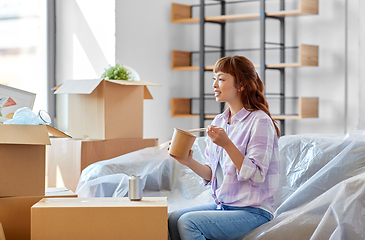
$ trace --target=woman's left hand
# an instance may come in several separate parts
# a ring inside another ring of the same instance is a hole
[[[230,141],[227,134],[224,129],[216,126],[210,125],[209,125],[207,130],[207,134],[211,139],[213,142],[214,143],[224,148]]]

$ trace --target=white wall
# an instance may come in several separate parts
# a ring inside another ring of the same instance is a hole
[[[287,20],[287,41],[293,44],[297,43],[313,44],[319,46],[319,66],[294,69],[288,69],[287,74],[288,84],[292,85],[288,92],[300,96],[319,96],[319,119],[306,119],[294,121],[287,121],[287,134],[312,132],[319,133],[342,133],[356,129],[357,124],[358,110],[356,106],[358,103],[358,93],[356,89],[358,86],[358,59],[357,55],[358,47],[358,36],[356,36],[358,29],[358,17],[356,9],[357,1],[350,1],[349,9],[348,50],[349,55],[348,62],[348,73],[347,77],[349,96],[345,94],[346,81],[345,36],[345,22],[346,18],[345,5],[346,0],[339,0],[329,1],[319,0],[319,14],[316,16],[304,16],[293,19]],[[345,116],[347,108],[347,112],[351,117]]]
[[[114,64],[115,60],[115,0],[92,1],[84,0],[56,0],[56,82],[59,84],[68,79],[86,79],[99,78],[108,64]],[[67,131],[68,126],[67,123],[67,95],[56,95],[56,127],[63,131]]]
[[[113,18],[112,6],[97,1],[85,1],[65,0],[57,2],[57,80],[61,82],[68,78],[97,76],[97,72],[104,68],[106,63],[113,63],[113,40],[114,34],[112,30],[94,31],[90,30],[95,25],[107,27],[115,26],[115,60],[136,69],[142,79],[161,84],[161,87],[149,87],[155,100],[145,100],[144,111],[144,138],[159,138],[160,143],[170,140],[174,127],[186,129],[198,126],[198,119],[182,118],[171,118],[170,113],[170,98],[175,97],[198,97],[198,72],[180,72],[171,70],[171,50],[198,50],[199,36],[198,24],[171,24],[170,19],[171,1],[166,0],[146,1],[129,1],[115,0],[115,22]],[[345,22],[345,0],[319,0],[319,15],[312,15],[286,18],[286,42],[288,46],[303,44],[319,45],[319,67],[287,68],[286,73],[287,84],[286,95],[291,96],[319,96],[319,119],[286,120],[286,134],[315,133],[342,133],[356,129],[365,125],[360,101],[365,102],[359,93],[364,87],[360,80],[365,74],[362,68],[364,47],[364,34],[361,27],[365,24],[364,17],[359,14],[365,7],[361,0],[348,2],[348,70],[346,79],[345,38],[346,29]],[[227,47],[258,47],[259,40],[258,20],[242,22],[227,23]],[[218,42],[219,32],[208,26],[206,34],[209,44]],[[80,6],[85,3],[95,11],[87,18],[80,16]],[[267,38],[275,40],[278,30],[270,20],[267,31]],[[93,47],[87,47],[89,43],[72,40],[72,32],[87,39],[92,38]],[[84,55],[83,59],[88,59],[91,63],[86,64],[87,68],[78,68],[76,58]],[[197,4],[197,0],[185,1],[179,0],[178,2],[188,4]],[[79,46],[85,53],[77,53],[71,46]],[[112,42],[103,45],[102,39]],[[232,8],[227,11],[236,12],[237,8]],[[347,80],[348,92],[344,94]],[[76,68],[78,73],[73,72]]]
[[[294,79],[292,92],[301,96],[319,96],[319,119],[307,119],[288,122],[287,128],[287,132],[292,134],[297,133],[306,133],[310,132],[319,133],[344,133],[357,129],[361,115],[359,115],[359,53],[360,45],[359,30],[361,30],[359,23],[360,9],[358,4],[362,1],[348,1],[348,8],[346,13],[346,0],[339,0],[329,1],[319,0],[319,16],[304,16],[288,23],[290,33],[287,39],[290,41],[301,41],[299,42],[319,45],[319,66],[314,68],[310,67],[295,69],[288,73],[288,79]],[[345,23],[347,18],[348,24],[346,29]],[[347,60],[345,52],[347,50]]]
[[[192,72],[176,72],[171,70],[171,49],[178,49],[187,50],[192,49],[192,43],[196,35],[191,30],[191,26],[179,25],[174,25],[170,23],[170,12],[171,2],[166,0],[146,1],[126,1],[116,0],[116,59],[122,64],[128,65],[135,69],[143,80],[160,84],[162,87],[148,87],[154,99],[144,101],[144,138],[158,138],[160,143],[167,141],[171,138],[174,127],[178,127],[184,129],[188,129],[197,125],[197,119],[193,120],[188,118],[172,118],[170,111],[170,99],[173,97],[191,97],[191,85],[193,81],[197,82],[197,78],[192,80]]]

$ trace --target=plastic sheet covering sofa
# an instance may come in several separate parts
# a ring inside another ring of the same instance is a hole
[[[326,135],[314,134],[282,136],[279,140],[281,163],[281,189],[275,197],[276,203],[276,210],[273,220],[259,227],[242,239],[365,239],[365,131],[358,130],[344,135]],[[140,150],[108,160],[95,163],[83,170],[76,192],[82,197],[107,197],[128,196],[128,176],[133,175],[141,175],[144,186],[143,196],[168,196],[169,212],[176,209],[212,201],[210,188],[204,186],[202,180],[189,169],[170,158],[167,152],[168,142],[159,146]],[[203,155],[205,144],[204,138],[197,138],[193,147],[195,159],[204,163]]]
[[[165,143],[158,146],[147,148],[124,155],[108,160],[97,162],[85,168],[82,172],[76,191],[79,197],[128,197],[128,178],[133,175],[138,175],[142,177],[143,197],[154,196],[152,197],[168,196],[168,208],[169,212],[182,207],[196,205],[213,201],[211,194],[210,186],[204,186],[203,182],[199,176],[198,176],[188,168],[180,164],[170,157],[167,150],[169,143]],[[200,162],[204,162],[205,138],[197,138],[192,148],[194,152],[193,157]]]

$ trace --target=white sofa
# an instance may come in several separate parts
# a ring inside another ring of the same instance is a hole
[[[282,136],[279,140],[281,163],[281,189],[275,197],[276,203],[276,210],[274,220],[261,226],[250,233],[243,239],[365,239],[365,209],[365,131],[355,131],[345,135],[326,135],[314,134]],[[189,169],[178,163],[168,155],[167,150],[168,142],[156,147],[147,148],[111,159],[95,163],[89,166],[83,171],[76,191],[79,197],[117,197],[128,196],[128,179],[130,175],[141,175],[144,187],[143,196],[168,196],[169,212],[184,207],[201,204],[212,201],[210,187],[204,186],[202,180]],[[194,158],[204,163],[204,153],[205,143],[204,138],[198,138],[193,146]]]

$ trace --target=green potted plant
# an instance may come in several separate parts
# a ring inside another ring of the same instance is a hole
[[[116,63],[115,66],[110,66],[109,68],[105,69],[105,71],[101,76],[101,78],[105,79],[116,80],[122,80],[135,81],[139,81],[139,77],[136,71],[133,69],[127,66],[122,65],[118,63]]]

